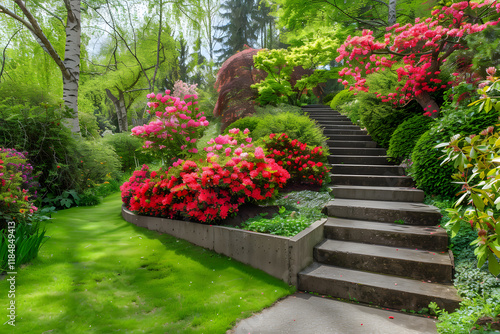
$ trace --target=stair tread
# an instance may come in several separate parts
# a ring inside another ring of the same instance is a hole
[[[349,282],[360,285],[372,286],[376,288],[398,291],[404,291],[410,293],[452,300],[460,302],[461,300],[453,286],[445,284],[427,282],[395,276],[373,273],[327,265],[314,262],[314,263],[299,273],[299,274],[340,281]]]
[[[352,229],[389,232],[404,234],[410,234],[437,237],[447,237],[447,232],[443,228],[436,226],[417,226],[398,224],[390,223],[386,223],[371,221],[350,219],[329,217],[328,218],[325,224],[325,228],[332,227],[343,227]]]
[[[338,189],[344,189],[365,190],[387,191],[398,191],[411,192],[422,193],[423,191],[419,189],[407,187],[396,187],[374,186],[369,186],[349,185],[333,185],[328,188],[333,189],[333,188]],[[360,175],[363,176],[373,176],[371,175]],[[353,175],[345,175],[350,177]],[[334,174],[337,175],[343,175],[341,174]],[[384,176],[384,177],[388,177],[389,176]]]
[[[374,175],[366,174],[368,175],[348,174],[344,174],[330,173],[331,176],[341,177],[358,178],[373,178],[377,179],[390,178],[406,179],[410,179],[410,177],[402,175]]]
[[[341,158],[342,157],[352,157],[361,158],[365,157],[368,158],[372,158],[375,156],[364,155],[345,155],[333,154],[328,155],[332,157],[337,157]],[[376,156],[377,157],[389,158],[389,157],[385,155],[380,155],[382,156]],[[360,165],[362,165],[361,163]]]
[[[361,243],[350,241],[335,240],[331,239],[327,239],[314,248],[324,251],[339,252],[350,254],[355,254],[370,257],[378,257],[389,258],[402,261],[413,262],[417,262],[431,264],[452,266],[451,260],[448,253],[441,253],[434,251],[422,250],[398,247]]]
[[[400,202],[384,201],[368,200],[346,199],[335,199],[329,202],[328,202],[327,206],[359,207],[364,207],[368,208],[381,209],[395,210],[404,211],[413,211],[420,212],[435,213],[440,214],[439,209],[433,206],[427,205],[422,203],[408,202]]]

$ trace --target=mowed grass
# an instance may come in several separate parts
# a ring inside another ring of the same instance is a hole
[[[18,271],[16,286],[16,327],[2,326],[1,333],[110,333],[114,332],[131,333],[223,333],[234,325],[236,320],[247,317],[294,291],[293,287],[258,270],[176,238],[134,226],[121,218],[121,202],[119,193],[109,196],[100,206],[67,209],[54,215],[54,220],[47,224],[47,234],[51,237],[42,248],[38,257],[32,264]],[[7,308],[9,304],[7,280],[3,279],[0,283],[0,304],[7,321]]]

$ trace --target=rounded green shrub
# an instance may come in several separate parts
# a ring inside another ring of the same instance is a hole
[[[322,99],[322,103],[326,105],[330,105],[331,102],[334,97],[335,97],[336,93],[337,92],[331,92],[333,93],[326,94]]]
[[[153,157],[141,151],[143,142],[140,138],[130,135],[130,133],[119,133],[115,134],[106,135],[103,139],[104,142],[112,147],[116,153],[121,164],[122,171],[126,171],[133,170],[137,167],[143,164],[147,164],[153,161]]]
[[[433,148],[441,142],[436,137],[431,135],[431,130],[428,130],[420,137],[415,146],[411,157],[412,161],[411,175],[416,182],[417,186],[428,194],[441,195],[447,197],[452,197],[459,191],[460,187],[452,182],[451,176],[454,172],[453,166],[449,164],[441,165],[443,153],[438,149]]]
[[[257,127],[261,121],[261,118],[253,116],[249,116],[251,117],[247,117],[239,119],[232,123],[225,129],[224,133],[228,135],[230,129],[237,128],[243,131],[248,128],[250,131],[251,136],[252,136],[254,131]]]
[[[398,126],[390,138],[389,147],[387,154],[391,157],[396,158],[401,160],[410,156],[417,141],[423,133],[430,129],[433,119],[427,116],[421,115],[417,115],[406,120]]]
[[[254,140],[267,137],[272,133],[286,133],[292,140],[295,139],[310,146],[320,146],[325,147],[326,139],[321,128],[317,124],[316,122],[307,116],[287,112],[275,115],[268,115],[262,118],[258,125],[250,135]]]
[[[447,197],[453,197],[461,188],[457,185],[452,183],[451,176],[455,170],[452,164],[445,164],[441,165],[444,153],[439,149],[434,148],[437,144],[448,141],[454,134],[460,134],[465,136],[473,134],[477,134],[489,126],[494,125],[498,122],[499,113],[493,110],[488,113],[483,111],[479,112],[477,107],[467,107],[469,108],[447,109],[442,110],[443,117],[437,119],[431,129],[422,135],[415,146],[412,155],[412,162],[411,175],[415,180],[418,187],[423,190],[429,195],[441,195]]]
[[[347,90],[342,90],[335,95],[331,101],[330,106],[332,109],[336,109],[339,106],[346,103],[353,101],[355,98],[353,91]]]

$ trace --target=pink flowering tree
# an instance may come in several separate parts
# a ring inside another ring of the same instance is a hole
[[[362,36],[348,37],[344,43],[337,51],[341,54],[336,58],[337,62],[345,61],[345,67],[340,70],[339,75],[345,77],[352,77],[352,80],[339,79],[346,87],[351,85],[350,90],[369,91],[366,80],[366,75],[387,69],[396,70],[400,84],[395,90],[387,95],[374,92],[384,102],[399,104],[405,104],[414,98],[429,116],[438,117],[440,108],[431,95],[435,90],[448,88],[453,82],[451,81],[443,82],[440,76],[443,65],[452,53],[461,49],[467,49],[466,36],[482,31],[489,26],[498,24],[500,19],[483,22],[484,19],[500,12],[500,2],[487,0],[477,2],[465,1],[442,7],[433,11],[430,17],[424,20],[417,18],[414,24],[407,24],[403,26],[396,24],[388,28],[383,40],[376,41],[372,31],[363,30]]]
[[[173,91],[171,95],[174,97],[177,97],[181,99],[185,96],[188,95],[197,95],[197,84],[193,84],[191,85],[182,81],[183,80],[179,80],[174,83]]]
[[[189,154],[197,153],[196,143],[203,133],[205,127],[209,125],[203,112],[199,112],[197,105],[197,95],[186,95],[182,98],[171,96],[169,90],[165,90],[165,95],[152,93],[147,95],[149,101],[147,104],[150,109],[146,111],[153,116],[153,120],[147,125],[134,127],[132,130],[132,135],[137,136],[145,140],[143,148],[147,151],[156,156],[165,160],[169,163],[175,158],[185,157]]]

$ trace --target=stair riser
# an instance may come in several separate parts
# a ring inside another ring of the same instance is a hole
[[[326,127],[330,126],[347,125],[358,126],[353,124],[352,123],[352,122],[348,120],[344,120],[346,121],[325,121],[317,122],[322,126]],[[359,130],[359,125],[358,128]]]
[[[349,164],[372,165],[389,165],[390,163],[388,162],[386,157],[372,156],[347,156],[329,155],[328,158],[329,163],[334,164]]]
[[[330,137],[328,136],[337,135],[367,135],[367,133],[366,131],[358,130],[350,130],[334,129],[330,130],[328,129],[324,129],[323,131],[325,136]]]
[[[327,143],[331,148],[333,147],[360,148],[376,148],[378,147],[376,142],[370,141],[338,141],[328,140]]]
[[[366,175],[376,175],[399,176],[404,176],[404,168],[397,166],[386,166],[382,165],[378,166],[366,166],[362,165],[354,166],[334,165],[336,166],[332,166],[332,171],[338,174]]]
[[[323,127],[323,131],[325,132],[341,130],[349,130],[360,131],[360,127],[355,125],[349,124],[351,125],[332,125],[320,124],[321,127]]]
[[[398,187],[412,187],[414,183],[412,179],[407,177],[393,177],[389,176],[385,177],[355,176],[351,177],[343,175],[339,176],[335,174],[331,174],[331,184],[338,185],[345,185],[368,186]],[[350,195],[350,197],[343,197],[346,198],[350,198],[355,199],[354,195]],[[376,200],[385,200],[378,198],[373,198]],[[353,190],[348,194],[351,194],[355,191]],[[331,170],[337,173],[337,170]],[[405,202],[405,200],[401,200],[399,201]],[[370,194],[371,197],[375,195]],[[368,199],[367,197],[362,199]]]
[[[376,189],[377,190],[365,189],[341,189],[333,188],[330,193],[336,198],[358,199],[371,200],[391,201],[400,202],[416,202],[421,203],[424,199],[424,192],[414,191],[405,191],[403,190],[399,191],[391,190],[389,189],[385,191]]]
[[[368,256],[364,254],[355,254],[336,251],[326,251],[319,248],[314,248],[314,257],[317,262],[356,270],[360,270],[404,277],[420,280],[423,280],[440,283],[451,283],[453,277],[451,265],[444,265],[433,263],[420,262],[389,258],[374,255]]]
[[[378,208],[357,207],[349,206],[351,207],[327,205],[323,210],[328,216],[333,217],[353,219],[366,220],[382,222],[393,223],[396,221],[403,220],[408,225],[414,225],[433,226],[439,223],[441,216],[439,213],[419,211],[393,210]]]
[[[448,240],[447,236],[441,235],[428,235],[408,234],[396,232],[385,231],[365,229],[350,228],[342,226],[324,226],[324,236],[328,239],[374,244],[387,246],[407,248],[425,249],[432,251],[440,252],[447,251],[448,247]]]
[[[337,298],[342,298],[348,300],[354,300],[358,302],[373,304],[394,309],[419,310],[423,308],[428,308],[429,302],[436,302],[440,308],[447,310],[448,312],[452,312],[459,307],[459,302],[433,296],[412,293],[395,289],[383,289],[367,285],[362,285],[340,280],[330,280],[318,277],[299,274],[299,290],[316,292],[317,293],[331,296]]]
[[[386,150],[381,148],[351,148],[353,147],[345,148],[341,148],[333,146],[331,146],[329,152],[332,155],[354,155],[375,156],[385,156],[386,154]]]

